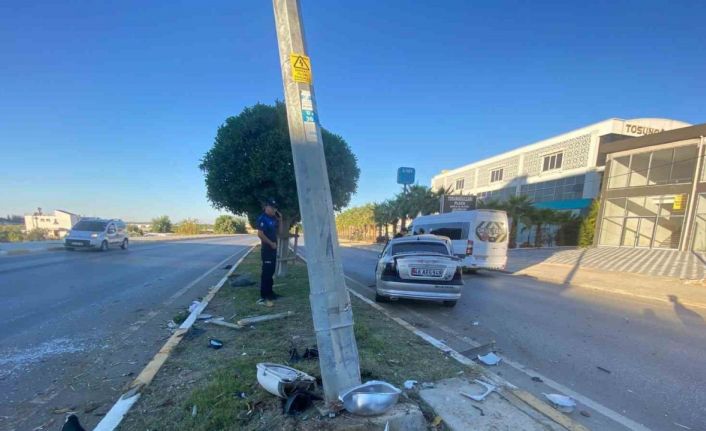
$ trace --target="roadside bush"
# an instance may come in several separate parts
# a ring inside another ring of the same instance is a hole
[[[241,218],[235,218],[235,233],[237,233],[242,234],[247,233],[247,221]]]
[[[213,227],[214,233],[219,234],[224,234],[247,233],[247,228],[245,219],[235,217],[228,215],[222,215],[217,217]]]
[[[11,225],[9,226],[0,226],[0,242],[19,242],[24,240],[25,236],[22,230],[22,226],[16,225]]]
[[[200,233],[200,227],[196,219],[185,219],[177,225],[175,232],[181,235],[195,235]]]
[[[48,233],[46,230],[37,228],[37,229],[30,230],[26,235],[26,239],[30,241],[39,241],[46,240],[48,237]]]
[[[589,209],[587,216],[583,219],[579,228],[578,237],[578,245],[581,247],[589,247],[593,245],[594,239],[596,220],[598,216],[600,199],[596,198],[592,203]]]
[[[136,225],[128,225],[127,227],[127,231],[129,236],[143,236],[144,234],[143,230],[141,229]]]
[[[151,224],[151,231],[158,233],[167,233],[172,231],[172,222],[168,216],[165,215],[160,217],[152,219]]]

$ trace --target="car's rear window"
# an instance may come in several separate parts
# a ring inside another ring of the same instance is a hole
[[[106,229],[107,222],[99,221],[95,221],[83,220],[75,224],[72,228],[72,230],[81,231],[100,232]]]
[[[417,235],[420,234],[432,234],[447,237],[452,240],[460,240],[467,239],[468,235],[468,223],[445,223],[441,224],[425,224],[415,225],[414,228],[413,234]]]
[[[392,245],[392,254],[395,255],[409,253],[435,253],[448,255],[449,251],[444,243],[434,242],[406,242]]]

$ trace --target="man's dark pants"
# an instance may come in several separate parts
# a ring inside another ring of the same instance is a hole
[[[276,266],[276,253],[273,249],[272,252],[262,253],[262,267],[260,287],[261,293],[261,298],[272,300],[274,299],[273,288],[274,283],[273,278]],[[265,244],[263,247],[267,247]]]

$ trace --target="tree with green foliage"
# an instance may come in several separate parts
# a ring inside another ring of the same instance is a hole
[[[286,258],[289,252],[288,239],[290,228],[301,219],[285,105],[281,101],[273,105],[259,104],[246,108],[237,116],[227,118],[224,124],[219,127],[213,146],[204,156],[199,166],[204,173],[208,199],[216,209],[223,209],[235,214],[246,214],[252,226],[262,210],[262,203],[272,197],[278,204],[282,218],[278,235],[278,276],[286,275]],[[321,130],[333,208],[338,211],[347,206],[356,190],[360,173],[356,158],[343,138],[323,128]]]
[[[170,219],[167,215],[165,215],[152,219],[151,224],[151,232],[162,233],[168,233],[172,231],[172,223]]]
[[[336,225],[339,235],[343,235],[350,239],[361,240],[370,237],[370,234],[374,232],[375,225],[374,210],[374,204],[367,204],[362,206],[349,208],[337,215],[336,220]]]
[[[181,221],[176,227],[175,232],[181,235],[196,235],[200,233],[200,226],[197,219],[192,218],[188,218]]]
[[[133,224],[129,224],[127,227],[127,231],[129,236],[143,236],[144,232],[140,228],[139,226]]]
[[[42,241],[48,239],[48,231],[44,229],[38,228],[36,228],[31,230],[26,233],[25,238],[30,241]]]
[[[213,228],[215,234],[232,234],[236,233],[235,218],[229,215],[221,215],[216,218]]]
[[[581,247],[589,247],[593,245],[594,241],[596,222],[599,213],[600,203],[600,198],[595,198],[592,202],[589,208],[588,214],[584,218],[579,226],[578,239],[578,245]]]

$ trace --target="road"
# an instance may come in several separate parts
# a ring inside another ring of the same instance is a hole
[[[122,392],[122,390],[152,357],[170,334],[166,324],[175,314],[206,293],[225,273],[224,265],[235,262],[255,241],[255,236],[242,235],[232,237],[138,244],[126,251],[115,249],[104,253],[87,251],[68,252],[58,251],[19,256],[0,257],[0,399],[0,430],[30,430],[40,425],[57,430],[66,409],[76,410],[87,428],[94,426]]]
[[[706,309],[690,309],[677,301],[673,304],[598,292],[577,287],[547,283],[532,278],[488,272],[465,276],[463,296],[455,308],[449,309],[438,304],[403,300],[383,306],[460,351],[494,340],[505,361],[496,369],[509,381],[542,397],[541,392],[572,392],[579,396],[580,409],[590,414],[590,419],[574,413],[573,417],[594,430],[654,429],[667,430],[706,430]],[[349,287],[373,299],[374,272],[378,253],[363,249],[341,247],[340,251]],[[542,376],[543,383],[532,381],[531,376]]]

